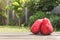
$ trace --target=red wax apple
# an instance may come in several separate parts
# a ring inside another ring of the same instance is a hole
[[[43,19],[39,19],[35,21],[31,27],[31,32],[34,34],[38,34],[39,33],[41,28],[40,29],[41,25],[41,24],[43,20]]]
[[[53,32],[53,28],[51,23],[49,19],[48,18],[44,18],[41,26],[41,32],[40,30],[41,34],[47,35],[52,33]]]

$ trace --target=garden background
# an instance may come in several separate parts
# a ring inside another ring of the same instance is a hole
[[[1,31],[5,31],[6,30],[8,33],[7,29],[11,31],[16,31],[16,32],[20,32],[20,30],[23,30],[21,32],[23,31],[24,32],[26,30],[26,31],[29,31],[31,26],[34,23],[35,20],[37,20],[37,19],[41,19],[46,17],[49,18],[55,30],[55,31],[60,31],[59,27],[60,28],[60,0],[0,0],[0,24],[1,26],[0,26],[0,29]],[[17,28],[17,29],[16,28]],[[16,29],[16,30],[15,29]],[[16,31],[17,30],[17,31]]]

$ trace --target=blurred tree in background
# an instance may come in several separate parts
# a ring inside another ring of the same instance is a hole
[[[28,2],[27,5],[28,7],[34,11],[41,11],[39,10],[44,11],[51,11],[55,6],[56,8],[57,4],[58,6],[60,1],[58,0],[30,0],[29,4]]]
[[[24,12],[23,11],[24,6],[25,4],[25,0],[13,0],[11,4],[9,9],[11,10],[15,10],[14,11],[16,14],[16,16],[18,20],[18,25],[20,25],[20,23],[21,17],[22,17]]]
[[[1,22],[0,20],[1,23],[0,24],[6,25],[6,21],[7,17],[6,10],[7,3],[6,0],[0,0],[0,18]]]
[[[16,17],[18,18],[18,22],[20,26],[20,21],[22,17],[26,12],[24,11],[25,9],[28,5],[25,4],[27,4],[31,1],[29,0],[13,0],[11,3],[10,8],[8,9],[13,10],[14,10],[16,14]]]

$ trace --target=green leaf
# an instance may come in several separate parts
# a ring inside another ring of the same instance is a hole
[[[19,6],[19,3],[17,2],[13,2],[12,5],[17,6]]]

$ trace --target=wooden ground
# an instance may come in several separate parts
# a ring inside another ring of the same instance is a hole
[[[19,33],[0,33],[0,40],[60,40],[60,32],[54,32],[50,35],[40,35],[42,34],[35,35],[29,32],[21,32]]]

